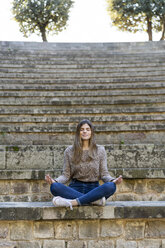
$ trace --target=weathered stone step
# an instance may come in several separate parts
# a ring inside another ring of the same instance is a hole
[[[149,59],[149,62],[137,63],[139,62],[124,63],[116,61],[116,63],[109,61],[109,63],[101,64],[103,63],[97,63],[80,64],[72,63],[64,64],[66,63],[59,64],[49,63],[49,61],[47,61],[44,63],[39,63],[43,61],[39,61],[34,60],[28,61],[25,60],[21,61],[15,61],[15,58],[13,61],[7,60],[2,60],[1,58],[0,63],[0,68],[8,68],[6,69],[15,68],[25,68],[52,69],[91,69],[89,68],[98,69],[105,69],[124,68],[153,68],[158,67],[160,68],[165,67],[165,63],[160,61],[156,63],[155,60],[152,63]]]
[[[25,91],[19,90],[19,91],[14,89],[13,91],[11,90],[0,91],[0,97],[42,97],[73,97],[85,97],[100,96],[98,97],[105,96],[128,96],[151,95],[160,95],[165,94],[165,85],[164,88],[157,89],[153,89],[147,88],[149,89],[142,88],[138,89],[122,89],[118,90],[112,89],[106,90],[108,89],[103,90],[95,89],[89,90],[91,89],[79,90],[75,90],[69,91],[63,90],[55,90],[54,92],[45,90],[45,91],[37,89],[37,91],[35,90],[23,90]]]
[[[165,70],[162,70],[158,71],[153,71],[147,72],[137,71],[133,71],[131,74],[128,72],[123,71],[123,73],[121,72],[116,72],[110,73],[112,72],[99,73],[95,72],[87,73],[67,73],[69,72],[62,74],[64,73],[42,73],[38,74],[34,73],[9,73],[11,72],[5,73],[0,73],[0,78],[25,79],[41,79],[39,78],[45,79],[49,79],[47,80],[54,79],[68,79],[68,77],[71,81],[72,77],[74,79],[84,79],[93,78],[93,80],[97,79],[98,78],[103,80],[105,78],[115,78],[113,79],[120,78],[128,78],[128,79],[132,78],[136,78],[143,77],[150,78],[151,76],[158,77],[158,78],[163,76],[165,79]]]
[[[45,125],[45,123],[39,123],[33,124],[35,123],[29,124],[12,124],[14,123],[6,124],[8,123],[2,124],[0,122],[0,129],[2,133],[21,133],[19,132],[28,133],[28,132],[33,133],[33,132],[40,133],[66,133],[75,132],[75,124],[70,124],[72,123],[66,124],[63,123],[59,124],[53,123]],[[118,123],[112,124],[114,123],[108,123],[100,125],[101,124],[97,125],[96,123],[95,127],[96,133],[99,132],[113,132],[134,131],[154,131],[154,130],[158,131],[162,130],[165,131],[165,121],[155,121],[152,123],[145,121],[139,121],[141,122],[132,123],[128,123],[130,124],[124,122],[122,123]]]
[[[65,116],[61,115],[53,116],[50,114],[46,116],[37,116],[39,115],[33,116],[22,115],[14,116],[15,115],[10,116],[0,115],[0,123],[47,123],[75,123],[81,120],[84,116],[76,115],[68,115],[66,114]],[[137,114],[137,113],[132,115],[130,114],[122,115],[124,114],[113,115],[107,114],[109,115],[97,115],[93,116],[92,113],[87,115],[86,114],[86,118],[90,119],[93,122],[102,122],[100,123],[107,122],[116,122],[114,123],[121,122],[126,122],[147,121],[156,121],[160,120],[161,121],[165,121],[165,113],[161,113],[161,115],[156,113],[142,114]]]
[[[144,85],[144,87],[148,87],[155,88],[159,88],[160,86],[164,87],[165,83],[165,77],[143,77],[121,78],[105,78],[101,79],[99,78],[95,79],[91,78],[87,79],[88,78],[83,79],[79,78],[80,79],[59,79],[61,78],[53,79],[28,79],[22,78],[24,79],[16,78],[18,79],[8,78],[0,78],[0,88],[3,89],[14,88],[19,90],[20,89],[32,89],[38,87],[38,89],[88,89],[93,87],[93,89],[105,89],[106,87],[111,88],[128,88],[132,89],[137,88],[143,88],[142,85]]]
[[[96,73],[100,75],[101,76],[108,73],[112,74],[113,73],[114,75],[120,73],[133,73],[133,75],[137,73],[138,72],[146,72],[150,74],[151,71],[151,75],[154,71],[161,73],[160,74],[165,71],[165,65],[164,67],[158,66],[160,67],[152,67],[154,68],[147,67],[135,68],[137,67],[131,68],[101,68],[93,69],[95,68],[89,69],[88,68],[82,69],[84,68],[78,69],[55,69],[47,68],[49,69],[41,68],[42,69],[36,68],[0,68],[0,75],[4,73],[7,73],[7,77],[9,74],[16,73],[20,73],[24,75],[24,74],[28,73],[30,74],[29,76],[34,73],[35,74],[42,74],[40,75],[46,74],[52,75],[59,75],[63,76],[63,74],[64,74],[70,77],[70,74],[74,75],[85,75],[85,77],[87,73],[89,75],[93,74],[95,75]]]
[[[123,82],[119,83],[120,82],[114,82],[116,83],[104,81],[100,84],[100,81],[96,81],[95,84],[92,80],[88,83],[74,83],[68,82],[69,83],[68,85],[66,80],[65,82],[59,84],[54,82],[55,81],[46,81],[46,82],[41,80],[41,82],[35,81],[26,80],[22,82],[21,80],[8,80],[10,79],[4,80],[0,79],[0,90],[3,90],[4,92],[8,90],[13,91],[31,91],[35,90],[44,92],[45,91],[55,91],[55,92],[63,90],[69,90],[73,91],[88,90],[92,91],[97,90],[119,90],[119,88],[121,92],[124,90],[128,90],[151,89],[157,89],[164,88],[165,86],[165,82],[161,82],[157,81],[153,82],[136,82],[136,81],[132,83],[131,82],[127,83]]]
[[[51,65],[69,65],[88,66],[96,64],[97,65],[121,65],[125,64],[126,65],[131,63],[135,65],[140,63],[142,65],[147,66],[148,63],[153,63],[158,62],[156,63],[164,64],[165,60],[164,57],[164,53],[162,58],[159,56],[154,58],[151,56],[152,57],[146,59],[141,56],[140,58],[135,58],[134,56],[130,58],[124,57],[122,59],[121,55],[119,58],[115,57],[92,58],[88,58],[84,57],[85,58],[80,57],[70,58],[54,58],[46,57],[40,58],[34,57],[34,59],[32,59],[25,57],[12,57],[10,56],[9,58],[5,57],[1,58],[3,62],[8,64],[15,63],[16,63],[16,65],[18,60],[18,64],[21,62],[23,63],[27,63],[31,65],[35,64],[40,65],[44,64]],[[14,62],[12,61],[16,61],[17,62]]]
[[[7,41],[1,41],[0,44],[1,50],[9,49],[18,50],[28,50],[32,52],[33,50],[37,50],[41,52],[49,51],[54,50],[52,51],[58,50],[56,51],[63,50],[75,50],[87,50],[87,51],[100,49],[100,50],[104,49],[106,50],[110,49],[114,51],[124,50],[125,51],[137,50],[137,52],[142,50],[154,52],[156,51],[160,51],[164,50],[165,46],[165,45],[164,41],[143,42],[113,42],[105,42],[95,43],[97,42],[91,43],[93,42],[79,43],[80,42],[72,43],[74,42],[68,43],[70,42],[64,43],[60,42],[56,43],[34,42],[29,42],[15,41],[17,42],[11,41],[13,42]]]
[[[146,96],[144,99],[144,96],[133,96],[127,96],[127,98],[126,98],[122,96],[104,96],[104,98],[100,97],[101,96],[91,97],[63,97],[59,97],[59,98],[55,97],[51,98],[52,97],[41,97],[43,98],[37,97],[18,97],[1,97],[0,100],[0,104],[1,106],[6,105],[16,105],[14,106],[21,105],[27,106],[34,105],[45,105],[50,106],[48,105],[61,106],[67,105],[70,106],[79,105],[83,106],[90,105],[102,105],[131,104],[150,104],[161,103],[165,103],[165,97],[163,94],[158,97],[157,95],[151,96]]]
[[[0,149],[1,162],[0,165],[0,179],[44,179],[47,170],[51,171],[52,176],[54,177],[61,173],[63,166],[64,152],[67,146],[68,145],[17,145],[15,146],[9,145],[2,146],[1,144]],[[115,170],[121,171],[123,176],[127,178],[163,178],[165,169],[164,165],[165,163],[164,159],[165,151],[165,144],[134,144],[109,144],[105,145],[106,153],[107,153],[108,169],[116,176]],[[157,172],[156,174],[157,169],[162,169]],[[69,144],[72,144],[71,139]],[[148,171],[148,173],[144,172]]]
[[[65,208],[54,208],[52,202],[16,202],[0,203],[0,220],[7,221],[17,221],[21,220],[28,221],[33,220],[40,221],[49,220],[49,224],[53,229],[53,225],[50,221],[55,220],[77,220],[75,221],[81,220],[81,226],[83,220],[89,220],[89,224],[91,228],[93,223],[90,224],[90,220],[94,220],[98,219],[101,220],[120,219],[122,222],[122,219],[138,219],[139,222],[141,219],[153,219],[152,223],[148,220],[147,225],[149,224],[151,229],[153,226],[153,220],[157,229],[158,227],[156,224],[158,224],[158,219],[163,226],[162,221],[165,216],[165,203],[160,201],[118,201],[108,203],[104,208],[97,206],[90,206],[74,207],[73,211],[69,211]],[[32,233],[32,223],[29,225],[26,224],[26,227],[30,228],[30,233]],[[12,239],[12,242],[9,242],[10,246],[12,245],[16,245],[16,240],[15,243]],[[46,226],[48,224],[43,222],[41,226]],[[64,246],[63,242],[61,242],[61,247],[63,248]],[[159,243],[161,242],[155,242],[157,248]],[[46,242],[44,242],[44,247],[46,248]],[[36,233],[39,234],[39,227]],[[47,239],[43,235],[43,240]],[[40,238],[42,234],[40,229]],[[49,242],[48,245],[53,243]],[[20,225],[23,223],[21,221]],[[83,234],[85,233],[83,229]],[[152,238],[156,236],[153,235]],[[155,218],[157,221],[154,221]],[[98,226],[98,223],[95,224]],[[34,224],[37,229],[36,225]],[[18,223],[15,224],[18,225]],[[151,242],[148,243],[151,244]]]
[[[164,66],[164,64],[165,60],[163,59],[158,58],[158,59],[154,58],[154,61],[152,57],[147,59],[142,58],[140,59],[133,58],[133,60],[128,60],[120,58],[121,59],[116,59],[110,58],[106,59],[106,58],[94,60],[84,60],[84,61],[79,59],[75,60],[61,59],[52,60],[49,58],[46,59],[45,57],[41,59],[37,58],[37,56],[34,60],[32,59],[23,58],[21,59],[20,57],[14,58],[9,57],[8,60],[5,56],[3,60],[3,58],[1,58],[0,65],[9,65],[9,67],[16,65],[28,66],[33,67],[35,66],[40,67],[44,66],[61,67],[70,67],[83,68],[88,68],[92,67],[93,68],[97,67],[102,68],[110,67],[112,68],[117,66],[120,67],[126,67],[128,66],[139,67],[158,66],[156,65]]]
[[[165,112],[165,103],[160,103],[158,104],[149,104],[146,108],[146,104],[141,104],[137,106],[137,105],[132,104],[128,106],[128,105],[121,104],[123,105],[111,105],[113,106],[102,105],[100,108],[100,105],[94,107],[92,106],[85,107],[85,105],[82,109],[82,106],[74,106],[74,108],[69,108],[71,107],[67,105],[63,107],[64,106],[55,106],[57,107],[51,106],[30,106],[29,108],[27,105],[25,109],[25,107],[21,105],[15,106],[5,105],[7,106],[1,106],[0,110],[0,114],[10,115],[15,114],[23,114],[21,115],[29,114],[33,115],[34,114],[46,115],[53,114],[71,114],[71,115],[75,114],[80,115],[80,114],[85,116],[87,114],[105,114],[126,113],[160,113]]]
[[[155,55],[160,55],[164,52],[164,48],[162,49],[157,50],[147,49],[147,47],[143,47],[142,49],[138,49],[138,46],[135,47],[135,49],[127,49],[128,47],[124,49],[122,49],[122,44],[121,44],[119,49],[112,49],[107,47],[99,49],[98,47],[92,48],[94,49],[72,49],[72,47],[64,48],[63,46],[62,48],[49,50],[50,49],[42,49],[38,47],[37,49],[20,49],[22,48],[15,49],[11,48],[5,49],[1,49],[0,53],[3,55],[4,54],[20,55],[21,54],[29,56],[33,56],[36,55],[41,56],[45,55],[54,56],[76,56],[81,54],[84,56],[93,56],[97,55],[98,56],[102,56],[103,54],[114,55],[126,55],[128,56],[132,54],[133,55],[138,56],[143,55],[144,57],[144,53],[147,57],[147,55],[151,56],[152,53],[153,57]],[[74,44],[73,47],[74,48]]]

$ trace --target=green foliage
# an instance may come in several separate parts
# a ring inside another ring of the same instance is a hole
[[[127,31],[135,33],[138,31],[143,31],[148,32],[149,38],[150,39],[152,39],[152,30],[159,31],[163,30],[162,29],[162,25],[164,21],[165,17],[165,0],[107,0],[108,6],[108,11],[112,19],[112,24],[116,26],[121,30],[123,31]]]
[[[14,17],[14,19],[18,22],[20,27],[20,31],[24,34],[25,37],[27,37],[31,34],[36,32],[39,36],[41,33],[43,41],[47,41],[46,36],[50,31],[54,34],[58,34],[58,32],[60,32],[66,27],[67,21],[69,17],[69,11],[73,4],[73,0],[13,0],[13,6],[12,10]]]

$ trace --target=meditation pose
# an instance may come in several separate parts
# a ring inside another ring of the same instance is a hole
[[[48,174],[45,178],[46,182],[50,184],[50,188],[51,192],[54,196],[53,200],[53,204],[57,207],[69,207],[73,210],[73,206],[86,205],[91,204],[104,206],[106,201],[109,197],[115,193],[116,189],[116,184],[120,184],[122,181],[122,176],[120,176],[116,179],[110,176],[107,167],[107,159],[106,152],[104,146],[98,145],[96,144],[94,136],[94,128],[92,124],[89,120],[85,119],[80,122],[77,126],[75,137],[74,144],[66,149],[64,153],[64,166],[62,175],[53,180]],[[101,179],[104,183],[102,185],[98,184]],[[69,186],[64,185],[69,182]]]

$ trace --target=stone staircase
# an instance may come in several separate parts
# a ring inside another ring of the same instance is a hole
[[[0,248],[73,248],[165,248],[165,127],[165,41],[160,42],[130,43],[58,43],[0,42],[0,188]],[[112,176],[124,175],[124,182],[104,208],[89,206],[76,208],[72,211],[63,208],[55,209],[49,201],[52,197],[49,192],[49,188],[44,181],[45,174],[49,173],[53,177],[61,174],[63,163],[63,154],[67,145],[72,143],[76,125],[82,118],[89,118],[94,124],[96,128],[96,138],[98,143],[105,145],[108,161],[108,168]]]
[[[107,43],[99,44],[55,43],[45,44],[39,43],[7,42],[0,42],[0,54],[1,58],[0,65],[0,118],[1,144],[17,145],[24,144],[33,145],[40,144],[68,144],[72,143],[74,130],[78,121],[84,118],[89,118],[96,126],[97,141],[103,144],[158,143],[165,144],[165,80],[165,46],[164,42],[142,43]]]

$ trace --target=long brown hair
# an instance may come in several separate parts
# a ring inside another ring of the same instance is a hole
[[[81,159],[83,150],[82,143],[82,141],[80,137],[80,130],[83,124],[88,124],[91,129],[91,137],[89,141],[89,152],[88,157],[89,155],[89,160],[90,160],[94,159],[97,149],[97,147],[94,135],[94,127],[92,123],[87,119],[83,119],[85,120],[80,121],[76,129],[75,138],[73,146],[73,161],[74,163],[78,163]]]

